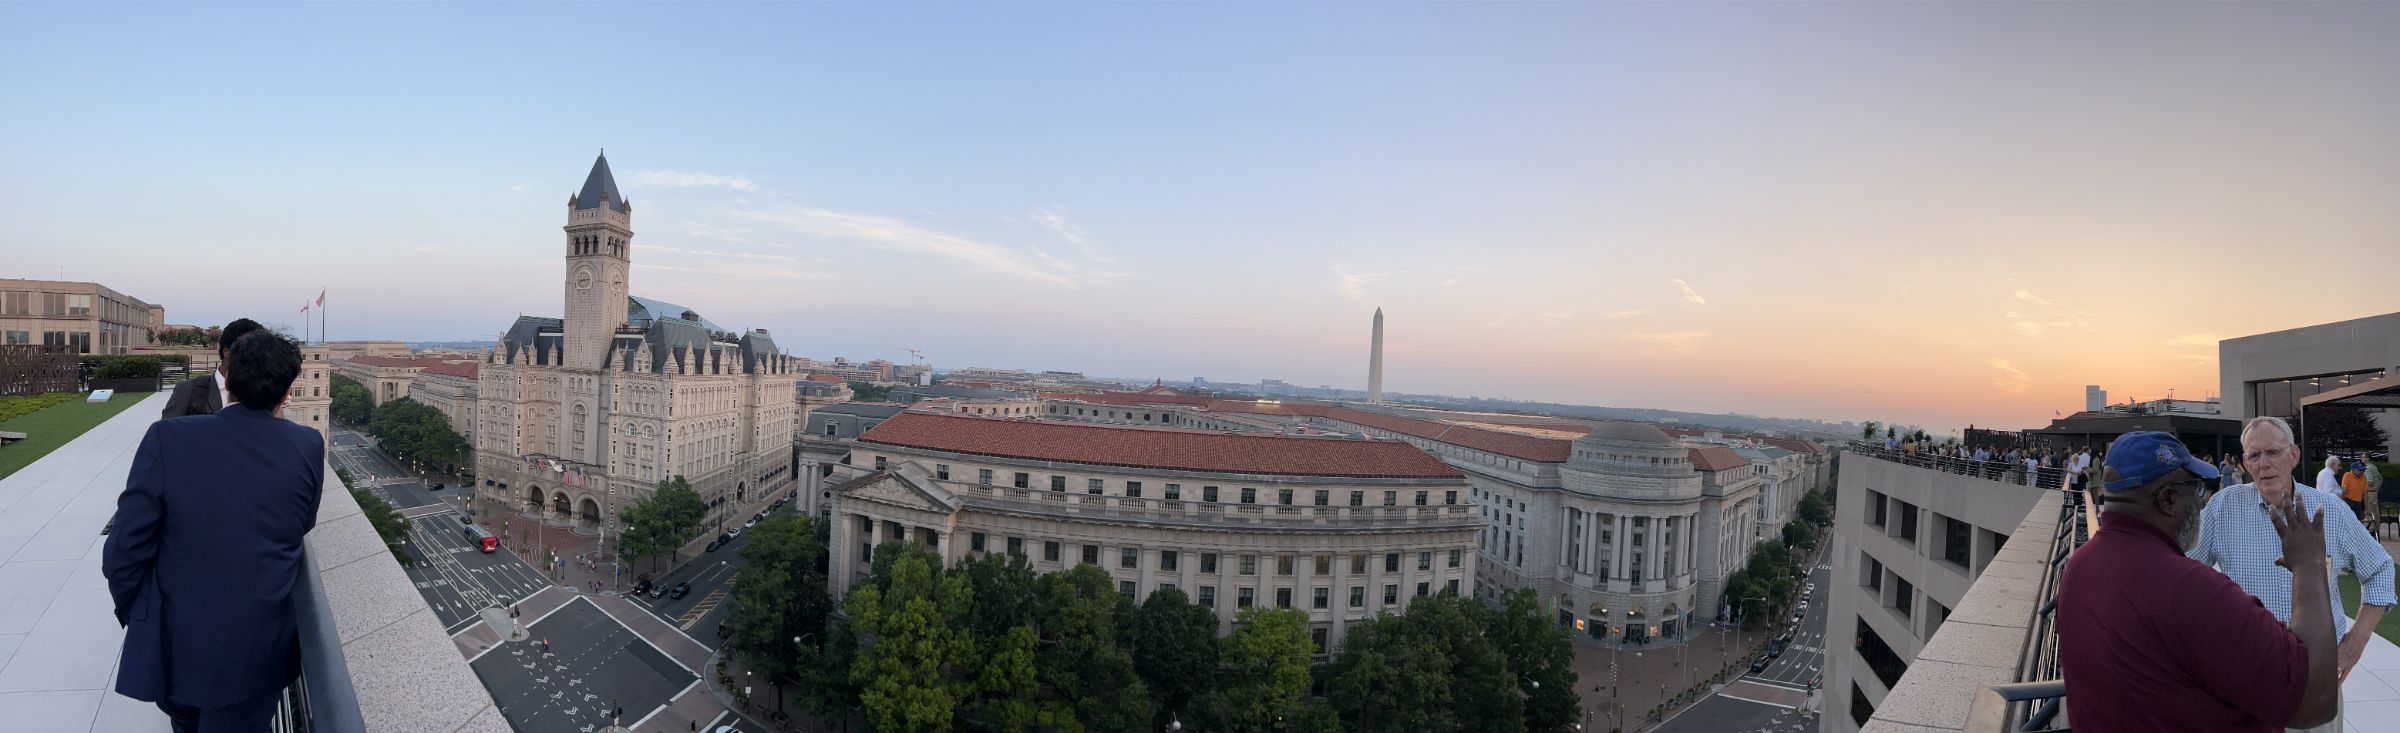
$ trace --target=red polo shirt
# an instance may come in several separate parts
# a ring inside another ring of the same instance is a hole
[[[2147,522],[2106,512],[2100,530],[2070,557],[2060,581],[2056,624],[2070,715],[2078,733],[2229,731],[2281,732],[2295,715],[2307,682],[2308,649],[2253,597],[2216,570],[2185,557],[2170,536]]]

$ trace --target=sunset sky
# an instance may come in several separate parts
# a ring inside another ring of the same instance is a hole
[[[1960,427],[2030,427],[2078,407],[2087,382],[2122,397],[2204,397],[2217,385],[2216,339],[2400,311],[2400,4],[1360,4],[410,5],[0,7],[0,276],[88,279],[167,306],[171,322],[209,324],[244,315],[299,328],[301,303],[328,288],[333,338],[490,339],[519,313],[559,314],[564,203],[603,146],[635,210],[634,292],[691,306],[726,326],[768,328],[796,354],[903,360],[913,346],[937,365],[1079,370],[1099,375],[1364,386],[1370,312],[1387,312],[1387,390]]]

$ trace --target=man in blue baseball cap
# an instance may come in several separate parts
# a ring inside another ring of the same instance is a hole
[[[2310,516],[2300,504],[2274,506],[2271,520],[2293,582],[2291,604],[2301,610],[2288,628],[2231,579],[2184,555],[2198,538],[2207,482],[2219,474],[2168,433],[2142,432],[2121,436],[2107,450],[2100,479],[2106,497],[2099,530],[2072,555],[2062,573],[2055,612],[2064,680],[2076,728],[2100,731],[2239,731],[2273,733],[2292,725],[2313,726],[2332,721],[2339,709],[2322,511]]]

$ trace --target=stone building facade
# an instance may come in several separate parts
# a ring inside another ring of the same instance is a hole
[[[1024,556],[1039,573],[1097,564],[1137,603],[1161,587],[1175,587],[1218,614],[1220,633],[1229,633],[1236,612],[1251,605],[1305,610],[1320,653],[1339,642],[1349,625],[1386,611],[1399,613],[1415,598],[1447,591],[1465,594],[1476,586],[1478,511],[1466,476],[1421,450],[1398,442],[1108,426],[908,411],[893,415],[858,439],[830,491],[831,589],[840,596],[868,572],[875,545],[892,541],[921,542],[950,563],[978,554],[1007,552]]]
[[[733,525],[794,485],[790,449],[796,416],[794,360],[778,351],[765,328],[738,333],[718,326],[686,307],[629,294],[632,206],[618,191],[604,156],[596,161],[581,190],[568,199],[564,232],[564,318],[519,316],[477,370],[475,425],[479,512],[511,512],[587,534],[614,537],[621,508],[654,493],[662,480],[684,477],[708,505],[707,528]]]
[[[357,382],[369,392],[372,405],[379,407],[391,401],[408,397],[415,377],[424,368],[441,362],[436,360],[415,358],[407,356],[383,356],[362,354],[349,357],[333,363],[338,373]]]
[[[125,354],[131,350],[155,346],[155,334],[165,328],[164,307],[151,304],[94,282],[61,281],[0,278],[0,345],[71,345],[84,354]]]
[[[304,345],[300,347],[302,357],[302,369],[292,386],[284,408],[284,418],[317,431],[330,448],[330,387],[329,378],[334,369],[328,350],[324,346]]]
[[[479,364],[472,362],[438,362],[424,367],[417,372],[410,383],[407,393],[409,397],[441,412],[448,418],[451,428],[472,444],[477,411],[475,405],[477,384],[479,376]]]

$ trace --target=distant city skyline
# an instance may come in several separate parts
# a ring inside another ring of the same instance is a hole
[[[1870,4],[604,6],[564,15],[554,6],[498,6],[428,14],[419,5],[256,7],[0,6],[0,23],[19,30],[0,62],[28,72],[1,95],[20,113],[0,118],[3,277],[89,279],[165,307],[169,322],[206,325],[244,316],[300,328],[300,306],[327,288],[335,339],[491,340],[514,313],[560,316],[559,213],[601,146],[638,213],[632,292],[690,306],[718,322],[768,328],[794,354],[902,361],[911,346],[933,363],[1364,387],[1365,319],[1387,310],[1386,391],[1944,426],[2032,427],[2079,406],[2087,383],[2122,398],[2201,397],[2218,385],[2215,340],[2399,311],[2400,298],[2364,274],[2399,271],[2400,100],[2385,77],[2400,64],[2400,5]]]

